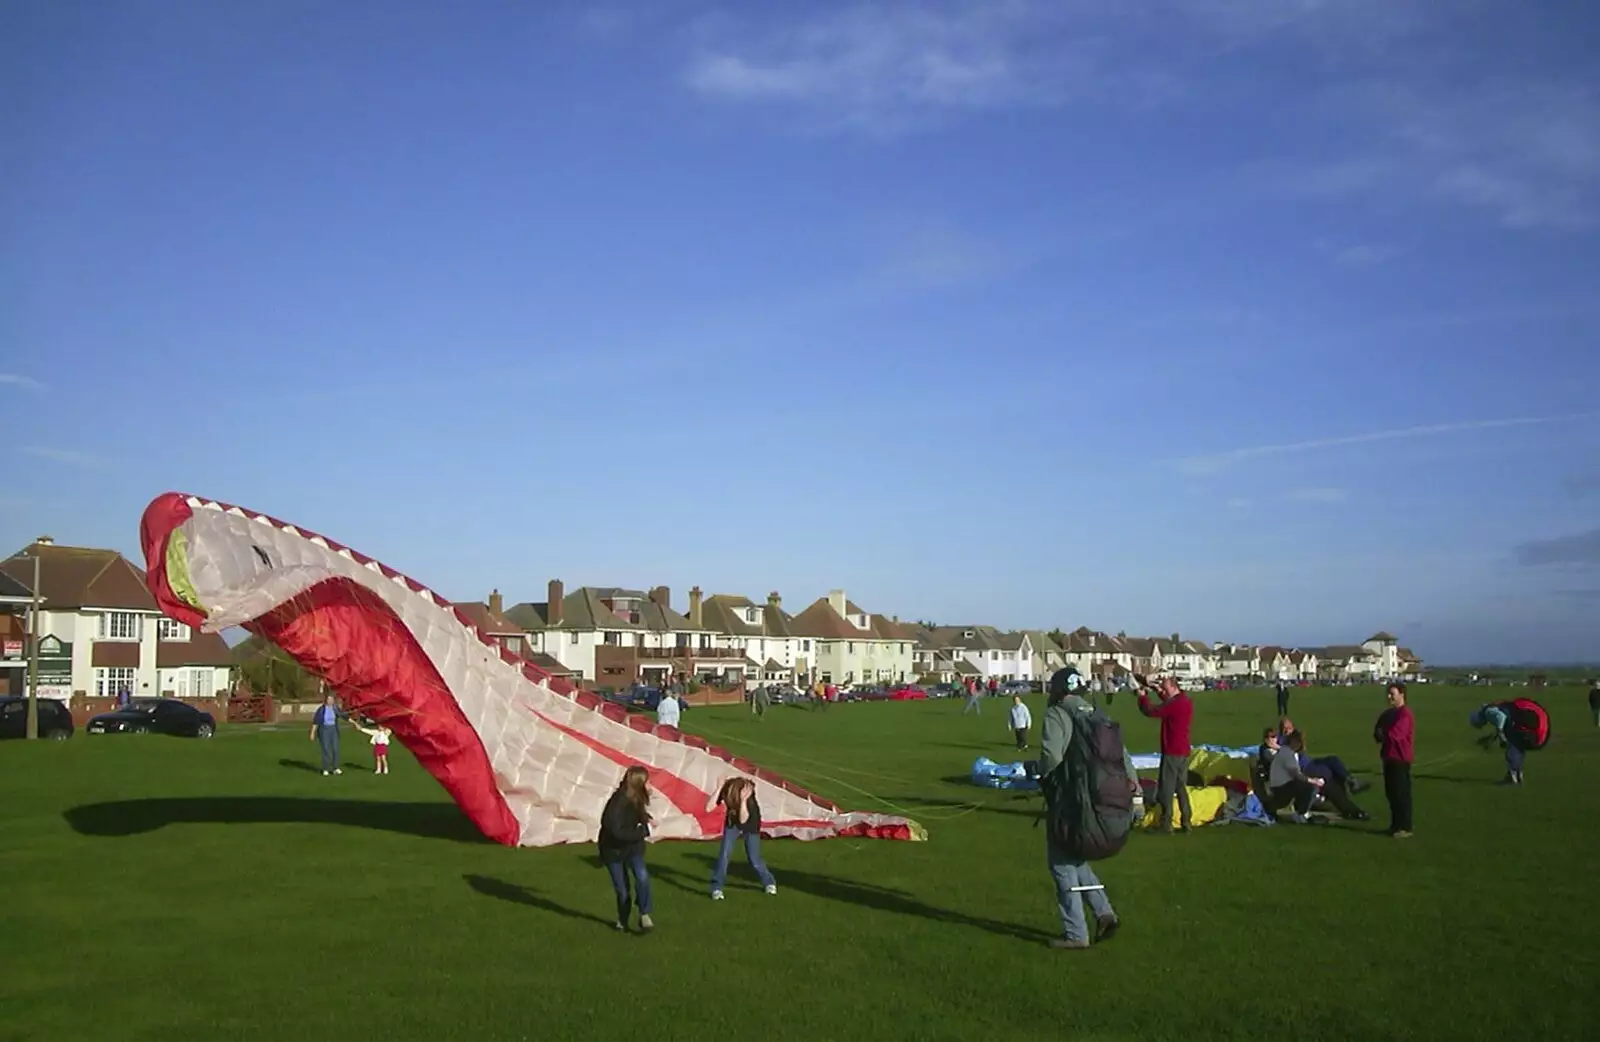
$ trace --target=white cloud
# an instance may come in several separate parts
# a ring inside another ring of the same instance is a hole
[[[1435,436],[1456,433],[1555,423],[1567,420],[1588,418],[1595,414],[1584,413],[1541,417],[1512,418],[1428,425],[1288,443],[1254,446],[1210,454],[1185,457],[1176,462],[1178,469],[1191,476],[1204,476],[1219,473],[1239,463],[1257,458],[1369,443]]]
[[[15,386],[34,390],[41,389],[45,386],[38,380],[21,374],[7,373],[0,373],[0,385]]]
[[[19,450],[24,454],[66,465],[82,467],[96,467],[101,461],[93,455],[75,450],[44,446],[24,446]]]

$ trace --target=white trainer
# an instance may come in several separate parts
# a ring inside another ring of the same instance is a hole
[[[777,888],[775,884],[771,885],[767,885],[764,889],[765,894],[770,895],[777,895]]]
[[[710,899],[719,901],[725,899],[725,896],[722,890],[718,889],[713,891]]]

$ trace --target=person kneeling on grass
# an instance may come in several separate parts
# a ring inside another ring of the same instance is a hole
[[[648,809],[650,794],[648,770],[639,764],[627,768],[622,780],[605,805],[597,841],[600,859],[607,869],[615,893],[617,913],[614,929],[626,931],[631,911],[628,876],[631,872],[637,895],[641,932],[653,930],[650,878],[644,862],[645,841],[649,835],[651,816]]]
[[[711,880],[711,896],[713,900],[724,900],[723,887],[729,860],[735,843],[742,834],[747,859],[763,885],[766,894],[774,896],[777,892],[774,878],[766,866],[760,854],[761,811],[756,798],[754,782],[744,778],[734,778],[725,783],[718,795],[717,804],[725,807],[725,820],[718,854]]]

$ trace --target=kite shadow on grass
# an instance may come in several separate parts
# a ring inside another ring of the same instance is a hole
[[[790,889],[822,898],[866,908],[979,929],[1003,937],[1032,941],[1046,941],[1055,935],[1044,931],[936,907],[925,903],[904,891],[871,883],[843,879],[813,872],[781,868],[776,872],[779,889]],[[705,864],[705,872],[696,876],[667,865],[650,865],[650,873],[669,885],[703,897],[709,889],[710,872],[716,858],[708,855],[690,855]],[[737,862],[730,862],[730,872],[738,872]]]
[[[606,918],[566,907],[540,895],[531,888],[480,875],[468,874],[462,877],[473,890],[482,895],[556,914],[564,917],[591,922],[610,927],[613,923]]]
[[[341,825],[465,843],[490,843],[453,804],[440,802],[400,802],[267,796],[220,796],[135,799],[80,805],[62,813],[70,826],[81,835],[123,837],[151,832],[175,824],[268,824],[301,823]]]

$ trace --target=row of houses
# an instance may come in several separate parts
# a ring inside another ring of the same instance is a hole
[[[612,689],[685,677],[736,684],[881,683],[1040,680],[1066,665],[1109,680],[1128,673],[1168,673],[1199,680],[1231,678],[1354,679],[1412,675],[1422,664],[1390,634],[1380,632],[1358,645],[1302,649],[1221,644],[1171,637],[1133,637],[1090,630],[1001,630],[988,625],[933,626],[866,611],[837,588],[790,614],[777,591],[760,600],[690,589],[681,614],[668,588],[567,587],[558,578],[548,582],[545,599],[507,605],[497,589],[485,600],[454,605],[479,630],[549,672]],[[32,567],[38,561],[41,609],[41,693],[49,697],[114,697],[120,692],[202,699],[228,691],[230,654],[221,636],[197,632],[160,614],[145,586],[141,570],[114,551],[60,546],[43,537],[0,565],[0,634],[4,634],[5,691],[21,691],[25,665],[22,615],[32,595]]]
[[[838,588],[790,615],[775,591],[762,603],[734,593],[705,596],[699,587],[690,590],[684,614],[674,609],[669,588],[581,587],[569,592],[559,580],[550,581],[544,602],[525,602],[506,608],[498,590],[485,601],[455,605],[479,628],[548,670],[612,689],[684,676],[750,683],[868,683],[1042,680],[1065,665],[1110,680],[1132,673],[1169,673],[1189,679],[1354,680],[1415,675],[1422,663],[1390,634],[1381,631],[1359,645],[1307,648],[1221,644],[1171,637],[1133,637],[1081,628],[1075,631],[1001,630],[988,625],[932,626],[865,611]]]

